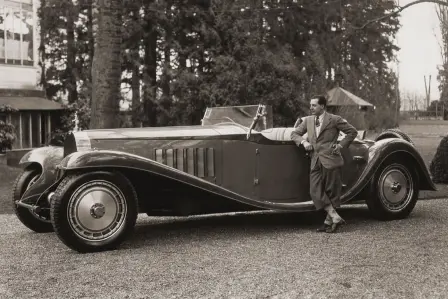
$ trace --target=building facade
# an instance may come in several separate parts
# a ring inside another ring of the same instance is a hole
[[[0,0],[0,106],[8,105],[19,110],[18,112],[0,114],[0,120],[12,123],[16,130],[17,139],[12,149],[22,149],[42,146],[48,141],[50,134],[55,129],[52,125],[52,118],[57,117],[58,113],[62,108],[60,104],[46,99],[44,90],[38,86],[41,74],[39,63],[39,54],[38,50],[40,39],[38,24],[37,11],[39,4],[39,0]]]

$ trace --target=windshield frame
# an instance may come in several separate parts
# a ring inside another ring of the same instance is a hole
[[[272,107],[268,105],[246,105],[242,106],[236,106],[214,107],[207,107],[207,108],[201,121],[202,126],[209,125],[236,125],[240,127],[243,127],[248,130],[253,122],[255,117],[257,116],[257,112],[260,106],[262,106],[262,110],[265,115],[260,118],[253,130],[259,132],[268,129],[273,128],[273,120]]]

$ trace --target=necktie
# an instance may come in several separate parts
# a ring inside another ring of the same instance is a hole
[[[319,117],[316,117],[316,122],[315,120],[316,127],[319,127],[320,125]]]

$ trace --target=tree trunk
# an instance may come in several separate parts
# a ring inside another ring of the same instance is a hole
[[[49,30],[46,28],[42,28],[42,24],[41,26],[40,31],[40,44],[39,46],[40,58],[41,76],[40,83],[42,86],[44,91],[46,92],[47,88],[46,71],[46,66],[45,68],[46,60],[46,52],[45,54],[46,49],[45,44],[46,46],[46,42],[45,33]],[[44,18],[46,13],[47,7],[46,8],[47,5],[46,0],[41,0],[40,7],[40,13],[39,18]],[[44,22],[40,22],[41,24]]]
[[[147,16],[147,22],[145,30],[148,34],[144,41],[145,54],[144,59],[145,70],[144,81],[144,103],[143,114],[144,112],[143,126],[152,126],[156,125],[156,117],[157,85],[157,33],[156,29],[151,20]],[[147,11],[148,15],[151,12]]]
[[[166,33],[164,51],[164,58],[163,79],[161,84],[163,96],[164,101],[169,101],[170,97],[170,82],[171,60],[171,54],[172,32],[172,27],[168,24],[166,28]],[[167,1],[167,12],[166,16],[169,21],[171,20],[171,8],[172,6],[171,1]]]
[[[93,19],[94,15],[93,14],[93,4],[94,6],[93,0],[87,0],[88,5],[87,12],[87,23],[86,23],[88,35],[89,52],[90,62],[90,68],[92,68],[93,59],[94,55],[94,38]],[[90,75],[90,83],[91,81],[91,73]]]
[[[141,119],[142,115],[141,98],[141,94],[140,90],[141,86],[141,76],[140,69],[141,63],[140,52],[139,54],[141,43],[141,31],[135,31],[135,28],[133,33],[129,39],[133,42],[130,45],[130,54],[131,62],[129,67],[132,74],[130,85],[131,85],[132,96],[131,113],[131,122],[133,127],[141,127],[142,124]],[[141,24],[141,19],[138,7],[130,11],[131,19],[134,24]]]
[[[78,98],[77,85],[77,78],[78,78],[76,66],[76,53],[75,34],[74,34],[76,11],[77,9],[71,0],[67,0],[66,7],[67,22],[66,26],[67,32],[67,69],[66,67],[68,85],[67,83],[68,97],[68,102],[73,103],[77,102]]]
[[[93,25],[94,19],[94,1],[92,0],[87,0],[87,20],[86,25],[87,29],[88,51],[89,60],[88,61],[87,86],[88,92],[88,100],[93,98],[92,97],[92,67],[94,55],[94,48],[95,44],[94,33],[94,23]]]
[[[118,126],[118,120],[120,94],[121,74],[121,59],[122,25],[122,1],[118,0],[95,0],[98,11],[97,18],[97,27],[95,47],[95,54],[93,59],[92,72],[93,89],[92,91],[91,116],[90,129],[107,128],[113,128]]]
[[[139,66],[138,64],[134,64],[132,71],[131,87],[132,93],[132,125],[135,127],[140,127],[141,123],[140,118],[141,118],[140,99],[141,95],[140,94],[140,73]]]

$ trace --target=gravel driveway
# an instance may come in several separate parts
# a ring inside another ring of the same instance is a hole
[[[69,298],[314,298],[445,298],[448,290],[448,200],[439,199],[419,202],[410,218],[400,221],[380,222],[370,219],[365,206],[343,208],[342,213],[348,223],[342,233],[332,235],[313,232],[320,222],[315,213],[298,214],[258,213],[188,218],[151,218],[141,215],[134,235],[119,251],[91,254],[79,254],[66,248],[54,234],[35,234],[21,226],[13,215],[0,215],[0,297]]]

